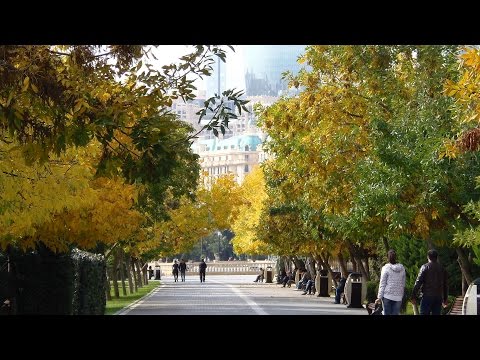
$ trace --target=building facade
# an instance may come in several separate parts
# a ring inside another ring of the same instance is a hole
[[[258,165],[262,156],[262,144],[263,142],[259,135],[250,134],[246,135],[233,136],[227,139],[221,139],[217,138],[209,139],[200,139],[193,144],[193,149],[200,157],[200,163],[202,170],[209,174],[207,178],[215,178],[227,174],[233,174],[234,178],[237,183],[242,183],[246,175],[252,170],[253,166]]]

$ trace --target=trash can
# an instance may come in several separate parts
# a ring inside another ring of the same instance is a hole
[[[319,292],[318,297],[328,297],[330,296],[329,291],[329,286],[330,282],[329,280],[328,271],[326,270],[320,270],[317,274],[318,280],[319,278],[318,285],[316,282],[316,287]]]
[[[271,266],[267,266],[265,270],[265,282],[268,283],[272,283],[273,281],[273,270]]]
[[[160,265],[155,265],[155,280],[161,280],[161,276]]]
[[[352,272],[347,278],[344,291],[346,296],[347,304],[347,308],[363,308],[362,304],[366,297],[366,286],[364,286],[362,279],[362,274],[357,272]]]
[[[477,278],[470,284],[468,288],[463,301],[462,310],[462,315],[480,315],[480,278]]]

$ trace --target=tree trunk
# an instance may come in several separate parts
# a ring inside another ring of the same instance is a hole
[[[342,276],[346,278],[348,274],[348,271],[346,263],[342,253],[340,252],[338,255],[338,260],[340,265]]]
[[[130,259],[131,268],[132,270],[132,274],[134,281],[134,288],[135,294],[138,290],[138,283],[137,276],[135,268],[135,260],[132,256]]]
[[[316,275],[315,263],[316,263],[312,255],[307,258],[307,270],[310,274],[312,279],[314,279]]]
[[[458,261],[461,271],[467,282],[469,285],[473,280],[473,278],[470,269],[470,265],[468,261],[468,259],[464,252],[462,248],[456,248],[456,250],[458,257],[457,261]]]
[[[291,271],[293,274],[292,262],[291,258],[286,256],[285,255],[284,260],[286,272]]]
[[[385,248],[385,252],[388,252],[390,248],[388,240],[386,237],[382,237],[382,240]]]
[[[119,294],[118,279],[117,275],[118,263],[118,251],[114,251],[113,256],[112,278],[112,279],[114,291],[114,295],[117,300],[120,296]]]
[[[360,270],[361,273],[365,280],[366,281],[370,280],[369,275],[365,269],[361,258],[358,254],[358,252],[355,248],[355,247],[352,243],[348,242],[348,247],[351,254],[352,259],[355,259],[357,265]]]
[[[335,278],[332,270],[328,262],[322,254],[317,254],[319,255],[315,255],[315,259],[321,266],[323,270],[327,270],[330,275],[332,280],[336,288],[338,285],[338,283]]]
[[[122,287],[122,292],[123,296],[127,296],[126,286],[125,279],[125,272],[124,274],[125,269],[124,264],[125,266],[124,258],[125,260],[124,251],[122,248],[119,248],[119,253],[120,271],[120,275]]]
[[[369,259],[370,258],[366,257],[365,262],[365,269],[368,276],[368,279],[370,279],[370,274]]]
[[[350,252],[350,259],[352,263],[352,271],[354,272],[358,272],[358,268],[356,260]]]
[[[125,262],[127,273],[128,280],[129,286],[129,290],[130,294],[132,294],[134,293],[134,289],[132,276],[131,267],[130,255],[129,254],[125,254]]]
[[[134,263],[136,267],[136,272],[138,284],[139,287],[143,287],[143,283],[142,278],[141,269],[139,261],[139,259],[135,259],[134,262]]]
[[[292,259],[295,265],[295,267],[297,270],[302,269],[306,269],[305,264],[303,260],[299,259],[295,256],[293,256]]]
[[[105,282],[106,280],[105,286],[106,296],[107,300],[112,300],[111,292],[111,288],[109,275],[108,266],[106,266],[106,273]]]
[[[461,278],[462,280],[462,296],[465,296],[467,290],[469,285],[468,284],[466,280],[464,275],[462,274]]]
[[[144,282],[145,285],[148,285],[148,272],[147,270],[148,262],[145,262],[141,269],[142,271]]]

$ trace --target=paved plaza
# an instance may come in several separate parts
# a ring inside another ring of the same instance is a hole
[[[210,275],[207,272],[206,283],[201,283],[198,275],[187,275],[186,282],[174,282],[173,276],[162,276],[161,285],[148,295],[128,308],[120,311],[118,315],[367,315],[366,309],[350,309],[343,305],[334,304],[333,296],[327,298],[314,295],[302,295],[302,291],[294,291],[294,285],[290,288],[274,283],[254,283],[255,275]]]

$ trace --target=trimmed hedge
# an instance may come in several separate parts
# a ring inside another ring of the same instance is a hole
[[[106,263],[103,255],[89,253],[78,249],[74,249],[71,256],[74,266],[75,272],[73,302],[73,315],[104,315],[106,304],[106,294],[105,290],[106,274]]]
[[[57,254],[43,247],[39,247],[36,251],[25,253],[18,250],[10,250],[10,262],[13,267],[13,271],[7,284],[0,283],[1,288],[6,287],[6,289],[0,289],[0,294],[13,287],[16,300],[16,314],[26,314],[66,315],[75,314],[104,314],[106,302],[105,293],[105,261],[102,255],[93,254],[74,249],[71,253]],[[6,260],[5,255],[1,253],[2,265]]]

